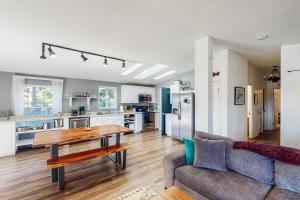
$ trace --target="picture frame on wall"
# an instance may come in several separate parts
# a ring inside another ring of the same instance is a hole
[[[245,105],[245,88],[243,87],[235,87],[234,98],[234,105]]]
[[[258,105],[258,94],[256,93],[254,93],[254,105]]]

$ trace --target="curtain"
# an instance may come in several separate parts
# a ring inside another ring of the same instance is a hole
[[[63,80],[59,79],[53,79],[52,81],[51,79],[53,91],[53,110],[54,114],[59,113],[57,112],[62,112],[62,104],[63,88]]]
[[[19,116],[23,115],[24,113],[24,97],[25,81],[25,77],[21,76],[13,76],[12,83],[12,99],[11,97],[13,111],[14,115]]]

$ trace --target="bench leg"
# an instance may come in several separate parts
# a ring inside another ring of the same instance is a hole
[[[127,152],[125,149],[123,152],[123,169],[127,168],[126,167],[126,156]]]
[[[60,190],[64,190],[65,186],[64,177],[64,167],[59,167],[58,170],[58,180],[59,188]]]
[[[52,159],[58,157],[58,145],[56,144],[52,144],[50,147],[50,158]],[[59,169],[55,168],[51,170],[51,174],[52,182],[57,182],[58,178],[58,170]]]

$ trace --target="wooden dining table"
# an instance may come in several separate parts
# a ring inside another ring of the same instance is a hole
[[[109,146],[109,137],[116,134],[116,144],[120,144],[120,139],[121,133],[131,132],[132,130],[119,125],[115,125],[106,125],[93,127],[83,128],[77,128],[64,130],[60,130],[45,132],[36,133],[33,143],[33,147],[50,147],[50,159],[57,158],[59,155],[59,146],[62,145],[72,144],[76,143],[89,141],[94,140],[99,140],[101,147],[105,147]],[[51,171],[52,182],[56,182],[58,179],[58,169],[56,168]],[[121,160],[121,154],[116,152],[116,160]]]

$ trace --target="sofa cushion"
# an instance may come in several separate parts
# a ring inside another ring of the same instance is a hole
[[[268,195],[266,199],[267,200],[300,200],[300,194],[295,193],[287,190],[281,189],[277,187],[274,187]]]
[[[217,170],[222,171],[227,171],[226,165],[225,156],[226,143],[222,140],[209,140],[198,138],[194,138],[195,144],[195,157],[194,164],[192,164],[196,167],[199,167]]]
[[[275,161],[275,182],[277,187],[300,193],[300,166],[293,165],[284,163],[279,161]]]
[[[245,150],[242,150],[230,148],[228,148],[228,151],[226,155],[226,160],[227,168],[237,172],[244,175],[255,179],[263,183],[268,184],[274,184],[274,163],[273,159]]]
[[[260,200],[265,199],[272,186],[261,183],[255,180],[231,171],[225,172],[218,171],[201,168],[197,168],[190,165],[185,165],[180,167],[175,170],[175,174],[176,180],[189,187],[210,199],[250,200]]]

